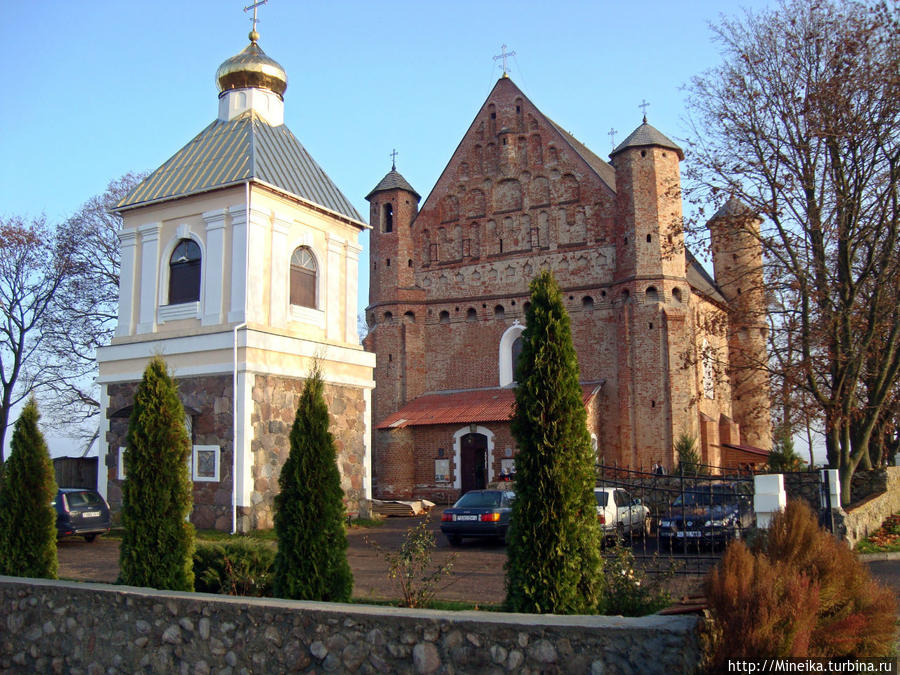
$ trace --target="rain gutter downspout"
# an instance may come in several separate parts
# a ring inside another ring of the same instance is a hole
[[[233,418],[232,422],[233,432],[232,455],[232,497],[231,501],[232,521],[231,534],[237,534],[237,513],[238,479],[237,473],[238,461],[238,430],[239,426],[238,409],[238,345],[237,340],[238,330],[247,328],[246,320],[234,326],[233,331]],[[248,179],[245,183],[245,297],[245,313],[247,305],[247,291],[249,287],[249,244],[250,222],[250,183]],[[236,271],[232,270],[232,275]]]

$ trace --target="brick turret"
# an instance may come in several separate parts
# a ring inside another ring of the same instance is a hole
[[[729,374],[733,389],[733,406],[734,419],[740,426],[741,442],[769,450],[771,446],[770,404],[768,395],[769,383],[765,368],[768,356],[766,346],[767,335],[766,306],[760,237],[760,219],[739,200],[732,196],[708,223],[711,238],[714,270],[717,283],[729,304],[728,324]]]

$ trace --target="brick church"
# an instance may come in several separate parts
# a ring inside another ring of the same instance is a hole
[[[547,117],[504,75],[495,85],[425,201],[394,167],[369,194],[371,242],[367,348],[377,359],[373,397],[374,495],[450,499],[513,470],[517,449],[508,424],[514,401],[514,367],[521,345],[530,281],[543,266],[552,269],[563,291],[572,326],[590,432],[598,462],[647,469],[656,462],[671,470],[676,462],[672,443],[684,431],[696,438],[703,462],[722,467],[759,461],[771,443],[767,378],[760,367],[766,360],[766,330],[760,247],[734,220],[754,218],[732,199],[709,221],[715,277],[711,277],[683,245],[679,163],[684,152],[645,120],[604,161]]]

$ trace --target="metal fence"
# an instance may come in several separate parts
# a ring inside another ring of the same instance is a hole
[[[615,506],[602,509],[606,515],[603,525],[607,546],[617,539],[630,546],[636,562],[646,573],[656,575],[679,574],[702,575],[718,562],[728,541],[746,536],[755,524],[753,509],[753,473],[702,464],[695,472],[680,471],[670,474],[620,468],[616,466],[597,465],[597,491],[608,493],[604,500],[615,499]]]

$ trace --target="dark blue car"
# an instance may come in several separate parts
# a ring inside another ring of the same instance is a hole
[[[98,535],[108,533],[110,529],[110,511],[108,505],[101,495],[95,491],[81,488],[60,488],[52,504],[57,511],[57,534],[58,538],[70,536],[83,536],[87,542],[93,542]]]
[[[463,538],[496,538],[505,542],[506,534],[510,520],[511,507],[515,496],[513,492],[508,490],[486,489],[469,491],[458,500],[454,505],[443,512],[441,522],[441,530],[447,537],[451,545],[456,546],[460,545]]]

